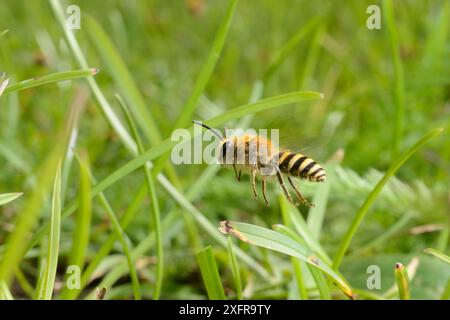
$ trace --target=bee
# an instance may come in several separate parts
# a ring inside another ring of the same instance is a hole
[[[270,206],[266,196],[266,190],[267,178],[276,177],[282,191],[288,200],[294,204],[292,197],[288,191],[283,176],[286,176],[287,180],[294,191],[298,199],[307,207],[313,207],[315,206],[304,198],[295,184],[292,178],[298,178],[315,182],[325,182],[327,178],[324,168],[311,158],[301,153],[285,150],[279,151],[278,147],[268,139],[258,135],[249,134],[245,134],[241,136],[234,135],[224,138],[218,129],[213,129],[199,121],[194,120],[193,123],[199,125],[212,132],[221,140],[218,146],[218,160],[221,165],[233,165],[236,178],[240,182],[242,170],[246,169],[250,170],[250,177],[253,194],[255,199],[258,198],[256,187],[256,179],[258,175],[261,177],[261,191],[266,205]]]

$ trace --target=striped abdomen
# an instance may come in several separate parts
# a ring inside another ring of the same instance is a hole
[[[300,153],[296,153],[289,151],[281,151],[278,156],[278,165],[282,173],[288,174],[292,176],[310,180],[310,181],[323,182],[326,180],[326,174],[324,169],[312,159]]]

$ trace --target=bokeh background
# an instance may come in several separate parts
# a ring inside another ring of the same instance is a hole
[[[382,191],[355,235],[340,270],[353,287],[366,290],[367,269],[368,265],[379,265],[382,271],[382,289],[373,291],[381,295],[394,285],[394,263],[401,262],[407,266],[415,256],[420,260],[411,286],[413,298],[439,299],[450,275],[449,265],[423,253],[424,248],[432,247],[448,253],[449,226],[450,122],[450,3],[446,1],[393,1],[393,30],[382,10],[380,30],[369,30],[366,26],[368,4],[382,5],[381,1],[261,1],[239,1],[219,60],[196,108],[193,119],[207,119],[248,102],[256,87],[262,98],[295,91],[308,90],[322,92],[326,98],[255,113],[247,119],[249,128],[280,128],[280,141],[283,146],[306,154],[331,168],[327,187],[302,181],[301,189],[307,197],[323,204],[324,218],[319,241],[332,257],[361,204],[398,155],[435,127],[445,128],[441,135],[431,140],[403,165]],[[126,95],[116,59],[104,52],[105,44],[92,30],[93,23],[101,28],[134,82],[162,138],[168,138],[206,60],[216,33],[225,16],[227,1],[186,0],[174,1],[60,1],[62,9],[73,3],[81,8],[81,29],[73,31],[88,65],[100,69],[94,80],[121,120],[125,119],[114,97],[115,93]],[[85,79],[77,79],[11,93],[0,98],[0,193],[25,192],[20,198],[0,208],[0,246],[4,246],[29,198],[39,184],[38,174],[66,124],[72,107],[82,107],[75,148],[87,155],[93,175],[100,181],[132,158],[106,119]],[[5,0],[0,8],[0,32],[7,30],[0,38],[0,71],[5,72],[11,83],[56,72],[80,69],[49,2]],[[231,298],[235,294],[226,249],[216,244],[160,184],[156,183],[156,193],[163,220],[170,213],[175,217],[163,227],[165,269],[161,299],[207,299],[195,253],[212,244],[225,292]],[[212,172],[200,188],[192,190],[192,186],[207,169],[207,165],[180,165],[162,171],[182,194],[192,194],[193,204],[214,227],[224,219],[246,222],[269,228],[284,221],[280,213],[278,186],[273,182],[268,189],[270,208],[253,199],[247,175],[240,183],[235,180],[233,171],[222,169]],[[261,263],[274,279],[262,279],[240,262],[241,274],[247,298],[287,299],[299,297],[290,259],[283,255],[236,242],[247,253]],[[45,246],[40,242],[21,260],[10,288],[16,298],[32,298]],[[117,216],[123,215],[145,181],[144,171],[137,170],[107,189],[105,193]],[[111,222],[98,200],[94,197],[85,265],[89,263],[111,233]],[[131,246],[137,248],[153,229],[150,220],[150,201],[146,194],[136,204],[136,214],[126,229]],[[54,296],[61,292],[67,259],[74,245],[75,218],[62,218],[59,259]],[[137,256],[136,264],[144,298],[151,298],[155,277],[155,245]],[[118,241],[102,260],[80,298],[85,296],[111,274],[124,256]],[[63,168],[63,206],[79,196],[79,168],[74,160]],[[132,298],[131,282],[126,270],[108,288],[107,299]],[[31,234],[50,218],[51,207],[50,188],[43,196]],[[311,299],[319,297],[311,277],[305,271]],[[289,44],[291,49],[278,67],[272,64]],[[142,134],[146,150],[155,145]],[[299,205],[302,215],[308,220],[308,209]],[[241,119],[224,125],[230,128],[237,125]]]

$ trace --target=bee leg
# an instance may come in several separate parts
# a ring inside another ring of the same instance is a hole
[[[237,180],[240,181],[241,177],[241,170],[237,171],[236,165],[234,164],[233,163],[234,172],[235,170],[235,175]]]
[[[299,199],[305,206],[310,207],[314,207],[314,204],[313,204],[309,202],[305,199],[297,188],[294,183],[290,177],[288,177],[288,180],[290,184],[294,190],[296,194]]]
[[[262,194],[265,202],[268,208],[270,205],[266,197],[266,180],[264,179],[262,179]]]
[[[294,204],[293,200],[291,196],[287,190],[285,184],[284,185],[284,180],[282,176],[280,171],[278,171],[277,174],[278,181],[281,187],[283,192],[288,200],[293,204]]]
[[[253,194],[255,199],[257,199],[256,184],[256,170],[252,169],[251,172],[251,182]]]

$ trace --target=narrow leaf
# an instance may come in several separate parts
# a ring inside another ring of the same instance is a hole
[[[209,299],[214,300],[224,300],[226,299],[217,267],[213,252],[211,246],[208,247],[197,253],[196,257],[200,268],[204,284],[206,288]]]

